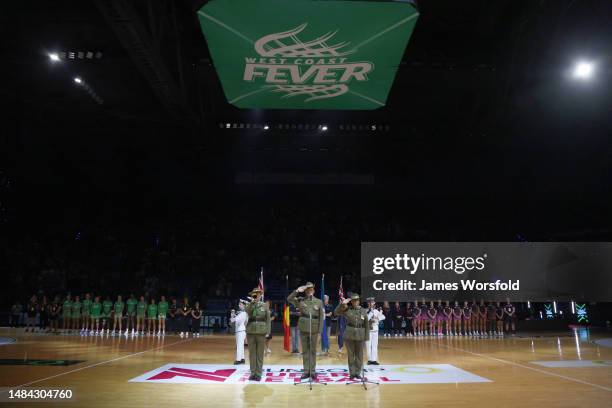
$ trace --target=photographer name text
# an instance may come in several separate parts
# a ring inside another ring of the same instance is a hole
[[[379,291],[455,291],[459,290],[472,291],[520,291],[520,280],[511,280],[505,281],[497,280],[493,282],[481,282],[474,280],[461,280],[458,282],[431,282],[424,280],[419,281],[403,280],[395,282],[387,282],[379,279],[373,281],[372,286],[374,290]]]

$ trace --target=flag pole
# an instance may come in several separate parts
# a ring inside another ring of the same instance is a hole
[[[326,315],[326,311],[324,310],[323,319],[322,323],[323,327],[321,334],[321,346],[324,352],[328,354],[329,346],[329,339],[327,335],[327,327],[328,323]],[[325,275],[323,272],[321,282],[321,299],[324,304],[325,290],[325,283],[324,279]],[[325,308],[325,305],[322,306]]]
[[[290,315],[289,306],[287,301],[287,297],[289,293],[288,274],[285,276],[286,284],[286,290],[284,302],[283,313],[283,324],[284,334],[283,338],[284,348],[286,352],[291,352],[291,342]]]
[[[264,301],[265,292],[263,280],[263,266],[261,266],[260,269],[260,275],[259,286],[261,286],[262,294],[261,300]]]

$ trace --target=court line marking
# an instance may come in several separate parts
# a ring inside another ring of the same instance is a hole
[[[134,353],[104,361],[89,365],[90,366],[81,367],[41,379],[36,380],[16,386],[6,386],[4,390],[0,390],[0,394],[8,392],[9,390],[13,390],[28,386],[30,385],[48,380],[79,371],[105,364],[116,361],[131,357],[149,352],[158,350],[178,344],[192,341],[195,338],[190,338],[192,339],[181,340],[167,345],[163,345],[158,347]]]
[[[507,364],[516,366],[538,372],[544,374],[556,377],[590,386],[601,389],[605,391],[612,392],[612,388],[592,383],[582,380],[576,378],[570,377],[555,373],[518,363],[493,357],[459,348],[454,347],[440,344],[436,345],[450,349],[457,350],[483,358],[492,360]]]

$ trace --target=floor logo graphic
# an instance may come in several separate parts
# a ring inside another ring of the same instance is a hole
[[[419,14],[412,4],[402,2],[286,0],[210,0],[198,12],[198,18],[224,92],[229,103],[241,108],[332,109],[373,109],[384,106],[399,64]]]
[[[172,363],[163,366],[132,379],[128,382],[166,383],[215,384],[248,384],[249,367],[237,367],[230,365],[196,364],[176,364]],[[367,368],[365,372],[367,378],[385,384],[447,383],[490,382],[489,380],[447,364],[425,364],[421,365],[383,365]],[[300,380],[301,373],[301,366],[293,365],[269,365],[264,367],[261,383],[292,385]],[[330,384],[345,384],[350,381],[348,369],[344,366],[323,365],[317,367],[318,381]]]
[[[307,26],[307,22],[289,31],[270,34],[263,37],[256,41],[254,45],[255,51],[259,54],[259,58],[245,58],[244,80],[253,82],[259,78],[263,79],[264,85],[273,92],[286,93],[282,98],[305,95],[304,103],[321,99],[338,97],[349,91],[349,82],[354,81],[367,81],[367,74],[374,70],[373,62],[348,62],[348,56],[356,51],[348,48],[350,42],[328,43],[339,30],[327,33],[310,41],[303,42],[298,36]]]

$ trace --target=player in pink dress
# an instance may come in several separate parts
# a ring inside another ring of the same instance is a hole
[[[468,301],[464,301],[463,312],[464,331],[466,336],[468,335],[472,335],[473,334],[472,329],[472,315],[471,317],[472,310],[469,304],[468,305]]]
[[[429,323],[429,319],[428,310],[429,308],[424,299],[423,299],[421,303],[420,310],[421,308],[421,320],[423,333],[424,335],[428,335]]]
[[[423,335],[422,330],[422,322],[421,309],[420,309],[418,301],[415,301],[414,307],[412,308],[413,316],[413,323],[412,321],[415,336],[421,336]]]
[[[429,335],[434,337],[437,333],[437,309],[435,306],[433,301],[431,301],[429,307],[427,311],[427,314],[429,322]]]
[[[437,334],[438,336],[442,336],[443,334],[444,314],[443,312],[444,306],[441,300],[441,298],[438,302],[436,307],[437,311]]]
[[[454,306],[452,312],[452,325],[454,329],[452,335],[455,336],[460,336],[461,334],[462,309],[459,304],[458,301],[455,301]]]
[[[447,300],[444,305],[442,313],[444,321],[445,327],[444,327],[446,335],[449,336],[451,335],[452,317],[452,308],[451,308],[448,300]]]
[[[481,336],[485,336],[486,335],[487,315],[487,308],[485,304],[483,299],[481,299],[479,307],[479,331]]]
[[[472,325],[472,331],[473,331],[475,335],[479,335],[479,307],[475,299],[472,299],[471,307]]]

